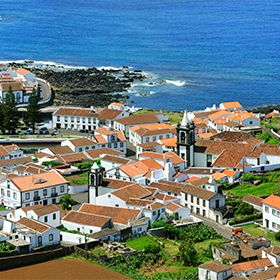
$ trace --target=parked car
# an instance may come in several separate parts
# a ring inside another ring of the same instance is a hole
[[[49,130],[45,127],[41,127],[39,130],[39,134],[44,135],[48,135],[49,134]]]
[[[33,130],[30,128],[28,128],[24,133],[25,135],[29,135],[33,134]]]
[[[53,136],[60,134],[58,133],[60,132],[56,129],[55,128],[51,134]]]

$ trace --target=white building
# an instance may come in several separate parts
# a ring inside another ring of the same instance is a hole
[[[34,205],[20,208],[13,211],[7,214],[7,219],[16,222],[23,218],[23,217],[33,219],[48,225],[52,227],[57,227],[61,225],[60,218],[60,212],[61,210],[59,206],[54,204],[44,206],[39,204],[38,205]]]
[[[64,194],[68,193],[68,182],[56,171],[50,171],[45,173],[28,176],[14,177],[8,177],[4,182],[0,183],[0,202],[7,207],[11,208],[15,208],[28,206],[32,205],[41,204],[45,205],[58,203],[60,199]]]
[[[280,197],[275,195],[271,195],[262,201],[263,205],[262,211],[263,215],[263,227],[264,227],[277,233],[280,229]]]
[[[230,265],[225,265],[217,261],[211,261],[213,262],[208,262],[203,264],[199,266],[199,280],[222,280],[230,278],[232,275],[232,269]]]
[[[106,228],[112,228],[113,224],[111,218],[105,216],[88,213],[77,211],[72,210],[62,218],[62,225],[69,230],[77,231],[82,233],[91,234],[98,232]]]

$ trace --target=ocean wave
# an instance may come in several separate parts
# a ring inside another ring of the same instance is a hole
[[[174,85],[180,87],[185,85],[186,83],[186,81],[182,80],[165,80],[165,83]]]

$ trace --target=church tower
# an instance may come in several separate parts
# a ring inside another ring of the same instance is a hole
[[[181,124],[177,124],[177,153],[180,157],[186,161],[186,167],[190,167],[194,166],[194,156],[195,136],[195,126],[193,122],[189,119],[186,111],[185,110],[184,115]]]
[[[88,188],[89,188],[88,192],[89,196],[88,199],[89,203],[94,204],[96,203],[96,198],[99,194],[98,193],[98,187],[102,186],[103,182],[103,173],[104,169],[101,167],[95,162],[92,166],[91,169],[91,171],[88,176]]]

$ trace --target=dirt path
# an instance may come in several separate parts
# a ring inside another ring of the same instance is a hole
[[[61,259],[38,264],[32,265],[20,268],[0,272],[0,279],[15,280],[77,280],[112,280],[110,279],[119,280],[125,280],[130,279],[118,273],[109,270],[100,266],[86,262],[86,261],[70,259]]]

